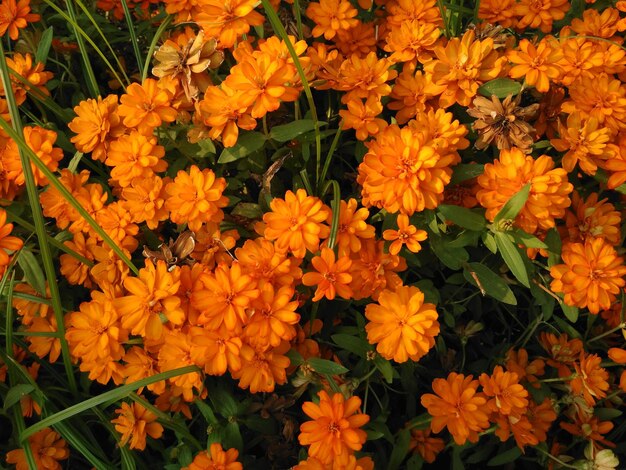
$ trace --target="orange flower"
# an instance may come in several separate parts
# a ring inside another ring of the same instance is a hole
[[[599,444],[609,447],[616,447],[614,444],[603,437],[613,429],[614,425],[611,421],[600,421],[600,418],[590,413],[584,413],[579,410],[573,418],[574,423],[560,422],[560,427],[575,436],[579,436],[592,442],[595,447],[600,447]]]
[[[391,91],[391,86],[387,83],[392,80],[397,76],[397,72],[390,68],[394,65],[389,59],[385,58],[378,59],[376,52],[371,52],[365,57],[361,58],[355,54],[343,61],[340,67],[339,72],[337,89],[348,92],[342,96],[341,102],[345,104],[357,98],[362,98],[366,99],[372,97],[379,100],[383,96],[389,95]]]
[[[442,32],[438,25],[431,23],[426,23],[415,20],[403,23],[399,27],[391,26],[390,30],[385,39],[386,43],[384,50],[392,53],[389,59],[393,62],[407,62],[414,63],[418,61],[424,64],[433,58],[433,50],[437,45]]]
[[[456,103],[465,106],[469,106],[480,85],[499,76],[506,61],[506,57],[500,57],[494,46],[493,39],[476,40],[474,30],[469,30],[460,38],[451,38],[445,46],[441,45],[434,49],[435,59],[427,63],[424,67],[425,72],[432,75],[432,83],[446,87],[439,99],[440,106],[446,108]]]
[[[573,37],[567,39],[560,43],[563,56],[557,65],[563,71],[559,81],[566,86],[570,86],[578,77],[583,76],[591,78],[595,75],[594,69],[598,67],[604,67],[604,54],[598,48],[595,42],[588,40],[583,37]]]
[[[166,220],[169,215],[165,207],[165,200],[163,196],[163,180],[154,173],[146,177],[136,178],[131,181],[129,186],[123,188],[121,194],[121,202],[123,206],[131,216],[133,222],[138,223],[146,222],[146,225],[153,230],[157,228],[159,222]]]
[[[478,17],[486,23],[495,25],[499,25],[505,28],[515,27],[517,20],[514,12],[515,0],[481,0],[478,13]]]
[[[377,350],[384,358],[401,363],[408,360],[417,361],[426,354],[435,344],[434,339],[439,333],[438,315],[434,304],[424,302],[424,294],[419,288],[412,286],[401,286],[394,291],[385,290],[378,296],[377,303],[371,303],[366,306],[365,315],[369,321],[365,327],[369,344],[377,344]]]
[[[352,99],[347,102],[347,110],[340,110],[339,113],[342,119],[342,129],[356,129],[356,136],[358,140],[365,140],[370,136],[374,136],[387,126],[387,122],[383,119],[375,118],[382,113],[383,107],[380,101],[371,94],[364,104],[361,99]]]
[[[404,124],[416,116],[419,112],[423,112],[430,108],[429,101],[440,94],[445,90],[445,86],[433,84],[431,74],[425,74],[421,71],[414,71],[406,66],[395,81],[390,96],[394,101],[389,102],[387,107],[392,110],[397,110],[396,117],[398,124]]]
[[[26,143],[37,156],[47,167],[51,171],[56,171],[58,167],[59,162],[63,157],[63,152],[59,147],[54,147],[57,137],[57,133],[52,130],[48,130],[38,126],[34,127],[28,126],[23,128],[23,136]],[[24,185],[25,179],[17,145],[11,138],[4,152],[0,157],[7,178],[13,181],[19,186]],[[36,185],[44,186],[48,183],[47,176],[32,163],[30,163]]]
[[[201,274],[194,288],[191,298],[192,306],[201,312],[197,322],[212,330],[217,330],[223,324],[230,332],[239,332],[248,320],[246,311],[252,300],[258,297],[260,293],[251,277],[243,273],[239,263],[235,262],[229,267],[221,263],[213,273],[207,272]]]
[[[519,378],[517,374],[513,372],[504,371],[501,366],[496,366],[491,376],[485,373],[481,374],[479,381],[483,388],[483,393],[490,398],[487,404],[491,411],[505,416],[520,417],[525,414],[529,404],[528,397],[528,392],[523,386],[519,384]]]
[[[125,352],[123,360],[125,363],[123,367],[122,374],[128,384],[155,375],[159,372],[156,359],[151,356],[147,351],[137,346],[133,346]],[[160,396],[165,391],[166,381],[161,381],[148,385],[147,389]],[[143,387],[136,392],[141,394]]]
[[[483,431],[489,427],[487,400],[483,394],[476,391],[479,385],[479,380],[473,380],[473,375],[466,376],[452,372],[447,379],[438,378],[433,380],[432,388],[436,394],[424,394],[421,398],[421,402],[433,419],[431,423],[432,432],[439,433],[445,426],[450,431],[457,445],[463,445],[468,439],[473,443],[478,442],[478,433]]]
[[[101,161],[105,160],[110,140],[118,137],[123,134],[124,128],[118,113],[118,96],[110,95],[105,98],[89,99],[80,102],[74,109],[76,116],[67,126],[76,134],[69,140],[75,145],[77,150],[84,153],[92,153],[92,158]]]
[[[169,330],[164,336],[164,342],[160,347],[158,353],[158,367],[161,372],[172,370],[195,364],[191,357],[195,346],[191,341],[191,335],[182,330]],[[193,389],[200,391],[204,389],[203,380],[203,375],[199,372],[192,372],[177,376],[168,380],[168,383],[175,387],[177,395],[182,395],[184,400],[189,402],[193,401],[194,397]]]
[[[138,242],[134,237],[138,232],[139,229],[137,225],[131,222],[131,214],[123,207],[122,202],[116,201],[103,208],[96,213],[96,221],[105,232],[121,247],[129,252],[133,252],[138,247]],[[96,239],[100,240],[100,237],[96,235]]]
[[[356,199],[352,198],[347,201],[341,200],[340,205],[339,224],[336,241],[337,250],[340,257],[346,254],[353,253],[358,253],[361,249],[361,240],[368,239],[372,239],[376,236],[374,227],[366,222],[369,215],[369,209],[362,207],[358,209],[358,203]]]
[[[5,210],[0,208],[0,279],[5,267],[10,263],[9,252],[14,252],[22,248],[23,244],[23,241],[17,237],[10,235],[13,229],[13,224],[6,223],[7,218],[7,214]]]
[[[79,307],[81,312],[72,312],[66,318],[66,338],[73,356],[82,361],[105,361],[109,360],[118,361],[124,356],[125,352],[122,344],[128,339],[128,332],[121,327],[118,315],[110,301],[98,301],[94,300],[90,302],[82,302]]]
[[[26,328],[26,334],[35,333],[33,336],[26,336],[29,346],[29,350],[40,358],[48,357],[49,363],[54,363],[59,357],[61,353],[61,348],[60,339],[50,334],[56,334],[58,331],[56,317],[44,318],[46,317],[35,317],[30,325]],[[45,335],[38,334],[43,332]]]
[[[18,107],[26,100],[27,93],[33,87],[46,96],[50,95],[49,90],[44,85],[53,77],[53,73],[44,71],[44,65],[38,62],[33,67],[33,57],[27,53],[23,55],[19,53],[14,53],[12,57],[6,57],[7,66],[23,79],[19,81],[16,77],[11,77],[11,84]],[[5,92],[3,83],[0,83],[0,95],[4,96]]]
[[[164,159],[165,151],[164,147],[158,145],[156,137],[147,137],[136,131],[132,131],[130,135],[124,135],[111,142],[105,163],[109,166],[113,167],[111,170],[111,178],[124,188],[130,185],[133,179],[138,178],[148,178],[152,176],[153,172],[162,172],[166,170],[168,165]]]
[[[516,351],[512,349],[507,352],[505,365],[507,370],[517,374],[520,381],[525,380],[531,385],[536,388],[541,388],[537,376],[542,376],[544,373],[545,362],[541,359],[535,359],[530,363],[528,353],[524,348],[521,348]]]
[[[54,470],[61,469],[60,460],[66,460],[69,456],[69,451],[67,447],[67,443],[56,432],[49,428],[45,428],[29,437],[28,439],[35,461],[37,469],[46,470]],[[11,451],[6,454],[6,459],[7,463],[16,465],[16,470],[27,470],[31,469],[23,449],[19,448]]]
[[[358,169],[359,174],[357,180],[362,185],[363,205],[381,207],[392,213],[399,212],[408,215],[428,209],[435,209],[442,199],[445,185],[449,182],[452,172],[450,166],[458,161],[458,155],[451,152],[439,152],[431,145],[422,129],[407,127],[401,128],[396,125],[390,125],[378,134],[375,140],[369,143],[369,149]]]
[[[623,146],[626,144],[626,134],[620,134],[618,141],[618,145],[611,144],[610,146],[612,151],[612,157],[602,163],[603,168],[609,171],[609,177],[607,183],[607,187],[610,189],[614,189],[626,182],[626,147]]]
[[[533,28],[538,28],[544,33],[549,33],[552,29],[553,21],[557,21],[563,19],[570,6],[569,0],[544,0],[540,1],[532,0],[520,0],[513,8],[513,12],[520,17],[516,27],[519,31],[528,27]]]
[[[376,50],[377,38],[377,31],[374,22],[366,22],[358,21],[357,25],[347,29],[339,29],[336,35],[333,39],[338,49],[343,55],[348,56],[353,54],[357,54],[362,57]]]
[[[561,168],[554,168],[554,162],[550,156],[542,155],[535,160],[532,156],[527,156],[517,148],[513,147],[509,150],[501,149],[499,159],[491,163],[485,165],[483,174],[478,177],[477,182],[481,187],[476,196],[480,204],[487,209],[486,214],[487,219],[492,221],[506,202],[526,184],[531,183],[530,193],[527,200],[515,220],[515,225],[532,234],[539,229],[547,230],[555,226],[555,220],[564,216],[565,210],[570,204],[569,194],[573,189],[573,185],[567,181],[567,172]]]
[[[518,45],[518,50],[512,50],[508,52],[507,57],[512,63],[517,64],[509,70],[509,76],[513,78],[518,78],[523,77],[528,85],[535,85],[537,91],[545,93],[550,89],[550,80],[556,80],[561,75],[561,69],[556,64],[563,56],[561,49],[557,47],[553,47],[546,41],[542,41],[536,46],[526,39],[522,39]]]
[[[292,286],[284,286],[276,289],[268,283],[263,286],[259,297],[253,303],[252,314],[244,330],[244,336],[249,344],[264,348],[280,346],[281,341],[291,341],[296,335],[295,325],[299,322],[300,318],[296,311],[299,305],[298,301],[292,299],[295,293]]]
[[[331,399],[324,389],[318,393],[319,399],[319,405],[312,402],[305,402],[302,407],[304,413],[312,419],[300,425],[300,432],[298,439],[302,446],[310,446],[308,452],[309,456],[317,458],[322,464],[346,464],[354,451],[359,451],[367,438],[365,431],[359,429],[369,421],[369,415],[358,412],[361,405],[361,398],[354,396],[346,400],[341,393],[334,393]]]
[[[603,38],[619,44],[623,43],[624,39],[622,35],[617,33],[624,30],[620,28],[620,20],[619,9],[610,8],[604,8],[601,12],[592,8],[586,9],[582,12],[582,18],[573,18],[571,22],[571,29],[580,36],[591,36]]]
[[[600,366],[602,358],[595,354],[587,354],[581,351],[579,361],[574,363],[575,372],[575,376],[569,384],[574,393],[583,396],[586,403],[591,407],[595,406],[596,400],[606,397],[606,392],[609,388],[608,380],[609,376],[608,371]]]
[[[148,78],[142,84],[134,83],[128,86],[125,94],[121,96],[121,103],[118,109],[119,115],[123,117],[123,122],[126,127],[135,128],[141,133],[145,135],[151,134],[155,128],[160,126],[164,122],[171,122],[175,120],[177,116],[177,111],[170,106],[171,97],[168,91],[159,87],[158,83],[155,79]]]
[[[383,238],[389,241],[393,241],[389,247],[389,253],[396,255],[400,252],[402,245],[406,244],[407,247],[411,252],[416,253],[422,249],[420,242],[426,240],[428,234],[423,230],[418,230],[415,226],[411,225],[408,216],[403,214],[399,214],[397,220],[398,230],[389,229],[383,232]]]
[[[437,454],[444,450],[445,446],[443,439],[431,437],[431,429],[430,428],[422,430],[415,429],[411,430],[411,438],[409,446],[409,450],[419,454],[425,462],[432,463],[435,461]]]
[[[242,248],[236,248],[235,255],[238,259],[243,271],[259,284],[260,289],[267,281],[276,287],[285,286],[293,286],[302,276],[302,272],[299,267],[300,261],[299,259],[288,257],[287,253],[277,251],[273,243],[263,238],[246,240]]]
[[[203,124],[211,128],[208,132],[208,136],[212,139],[220,139],[225,147],[231,147],[236,144],[239,133],[239,128],[246,130],[253,130],[256,126],[256,120],[249,115],[249,108],[254,103],[253,95],[237,90],[232,89],[224,82],[219,86],[209,86],[206,90],[203,99],[196,105],[197,112],[193,119],[199,118]]]
[[[89,273],[89,266],[83,263],[73,255],[65,253],[59,256],[61,274],[66,278],[71,285],[82,285],[89,289],[93,288],[93,283]],[[72,241],[71,239],[63,243],[67,247],[90,261],[95,260],[88,246],[89,237],[86,239],[83,233],[74,234]]]
[[[9,36],[14,41],[18,39],[19,33],[19,29],[26,27],[28,23],[40,21],[40,15],[31,13],[30,0],[19,0],[16,4],[16,0],[3,0],[0,4],[0,36],[4,36],[8,30]]]
[[[216,330],[209,330],[205,328],[197,327],[192,327],[190,331],[193,346],[191,350],[191,357],[195,364],[203,368],[208,375],[220,376],[225,374],[227,370],[236,371],[241,368],[240,350],[243,344],[240,338],[234,333],[223,326]]]
[[[254,10],[256,4],[255,0],[204,0],[198,3],[198,12],[194,16],[194,21],[198,23],[204,31],[206,37],[213,37],[218,38],[219,48],[229,48],[233,47],[239,37],[249,32],[251,26],[260,26],[264,21],[263,16]]]
[[[257,51],[252,55],[248,55],[238,64],[232,67],[225,81],[226,86],[236,91],[244,92],[248,99],[253,100],[250,113],[253,118],[261,118],[267,114],[279,108],[281,101],[294,101],[299,97],[299,92],[290,82],[294,76],[292,67],[265,52]]]
[[[387,2],[385,7],[388,12],[387,22],[392,26],[397,27],[404,23],[408,23],[417,19],[420,23],[432,23],[443,27],[443,21],[436,0],[423,0],[416,2],[413,0],[392,0]]]
[[[303,284],[307,286],[318,286],[312,301],[316,302],[325,297],[330,300],[333,300],[337,294],[344,299],[350,299],[352,295],[349,285],[352,280],[352,276],[349,273],[352,262],[348,256],[343,256],[336,260],[334,251],[324,246],[321,251],[321,255],[314,257],[311,262],[317,272],[309,272],[305,273],[302,279]]]
[[[580,113],[576,111],[568,116],[566,126],[559,121],[559,130],[560,138],[550,140],[551,144],[560,152],[567,151],[562,160],[562,166],[568,172],[572,172],[578,162],[580,169],[589,175],[595,175],[597,168],[603,161],[612,158],[612,153],[608,144],[611,138],[611,131],[606,127],[601,127],[596,118],[591,116],[587,119],[582,119]]]
[[[582,119],[595,118],[600,126],[608,127],[613,134],[626,128],[626,86],[620,81],[605,73],[600,73],[591,77],[581,76],[569,87],[569,99],[562,103],[562,111],[569,114],[579,110]]]
[[[127,277],[124,281],[124,287],[130,294],[114,300],[114,306],[121,318],[122,327],[131,331],[132,334],[140,335],[150,340],[158,340],[162,338],[164,331],[164,323],[170,322],[175,325],[181,325],[184,320],[184,314],[180,306],[180,299],[176,296],[180,283],[178,270],[168,271],[167,263],[158,259],[156,266],[149,260],[145,260],[145,267],[140,270],[138,277]]]
[[[356,17],[358,13],[348,0],[321,0],[317,3],[310,3],[306,11],[306,16],[315,22],[315,26],[312,31],[313,37],[319,37],[323,35],[326,40],[333,39],[339,30],[348,30],[358,24]]]
[[[50,184],[45,191],[40,194],[40,202],[42,206],[44,216],[55,218],[58,229],[65,230],[70,223],[82,218],[78,213],[56,189]],[[61,176],[57,179],[72,195],[76,197],[85,183],[86,183],[89,177],[89,171],[83,170],[79,173],[73,173],[68,169],[60,169]]]
[[[115,430],[121,434],[120,445],[124,446],[130,441],[130,449],[144,450],[146,446],[146,435],[156,439],[160,438],[163,433],[163,426],[156,421],[157,419],[156,415],[139,404],[135,402],[130,404],[123,402],[120,408],[116,409],[115,412],[119,416],[111,421],[115,426]]]
[[[327,220],[330,214],[330,210],[318,197],[308,196],[304,189],[298,189],[295,194],[289,189],[285,194],[285,199],[277,198],[272,199],[270,203],[271,212],[263,214],[263,221],[265,225],[263,236],[269,240],[276,240],[275,247],[280,252],[291,251],[296,258],[304,258],[307,250],[313,253],[318,251],[320,240],[329,236],[330,228],[322,222]]]
[[[401,257],[384,252],[384,240],[377,241],[373,239],[363,240],[361,251],[353,254],[352,274],[353,280],[350,287],[353,291],[353,299],[358,300],[369,297],[376,300],[382,291],[386,289],[394,291],[402,285],[402,281],[397,273],[407,269],[406,261]]]
[[[243,389],[249,389],[250,393],[267,392],[273,392],[277,384],[280,385],[287,383],[286,370],[290,364],[290,360],[285,354],[290,348],[289,343],[283,342],[279,347],[271,349],[264,350],[259,347],[254,347],[244,342],[241,349],[240,354],[242,366],[238,371],[231,371],[232,378],[239,380],[238,386]]]
[[[615,210],[615,206],[608,202],[606,198],[599,201],[599,197],[598,193],[591,193],[587,199],[585,200],[580,197],[579,193],[575,191],[572,197],[572,207],[566,213],[565,223],[567,228],[563,231],[564,239],[568,238],[572,242],[583,242],[587,239],[594,238],[603,238],[613,245],[619,245],[621,238],[621,217],[619,211]]]
[[[166,185],[165,190],[167,196],[164,207],[171,212],[170,218],[172,222],[179,224],[187,223],[190,230],[195,231],[201,228],[202,223],[211,222],[220,223],[224,217],[221,208],[228,204],[228,197],[221,195],[226,187],[226,180],[222,178],[217,178],[214,172],[209,169],[200,170],[197,166],[192,165],[188,172],[180,170],[174,180]]]
[[[183,470],[243,470],[242,464],[236,461],[239,455],[237,449],[229,449],[225,452],[220,443],[212,443],[208,451],[202,451],[195,456],[193,461],[188,467],[184,467]]]
[[[553,265],[550,269],[550,273],[553,278],[551,289],[555,292],[564,293],[564,302],[568,305],[583,308],[587,307],[592,314],[597,314],[602,310],[609,309],[626,282],[623,278],[626,274],[626,267],[623,263],[623,258],[618,257],[613,246],[601,238],[586,239],[584,243],[568,243],[563,246],[562,257],[564,264]]]
[[[572,374],[569,367],[578,357],[583,348],[583,344],[581,340],[576,338],[569,340],[567,334],[562,334],[558,337],[551,333],[542,332],[539,336],[539,341],[543,348],[552,356],[547,360],[547,364],[558,369],[559,377],[565,377]]]

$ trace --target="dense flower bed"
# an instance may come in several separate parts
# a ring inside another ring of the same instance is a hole
[[[0,0],[0,312],[0,392],[5,406],[0,418],[0,446],[5,463],[27,468],[307,469],[454,468],[471,467],[613,469],[626,462],[623,396],[626,391],[626,267],[623,256],[626,169],[626,2],[605,0],[260,0]]]

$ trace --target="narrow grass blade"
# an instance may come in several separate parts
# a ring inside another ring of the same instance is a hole
[[[54,425],[71,417],[107,402],[114,402],[126,397],[129,393],[153,383],[179,376],[200,370],[195,366],[186,366],[181,368],[175,369],[160,373],[144,379],[121,386],[109,391],[86,400],[56,413],[32,425],[19,434],[22,441],[42,429]]]
[[[131,13],[128,7],[127,0],[121,0],[122,5],[131,40],[132,42],[140,76],[144,75],[143,74],[143,64],[141,54],[139,47],[138,40],[136,35],[135,30]]]
[[[47,242],[47,234],[41,208],[39,204],[39,196],[32,169],[25,149],[31,152],[37,161],[41,162],[24,141],[22,137],[22,123],[10,82],[9,70],[4,53],[4,48],[0,40],[0,54],[2,58],[0,62],[0,72],[5,91],[5,96],[14,128],[10,126],[1,118],[1,122],[11,137],[19,135],[20,139],[16,139],[29,202],[37,234],[40,244],[40,253],[43,263],[44,270],[51,296],[54,315],[57,323],[57,329],[60,335],[61,354],[67,378],[68,387],[72,393],[76,395],[77,389],[70,353],[65,336],[64,316],[58,288],[55,269],[49,244]]]
[[[333,180],[330,182],[333,188],[333,199],[331,202],[332,215],[332,219],[330,233],[328,240],[328,245],[330,249],[333,249],[336,242],[339,225],[340,206],[341,200],[340,188],[338,182],[335,180]]]
[[[147,77],[150,67],[150,62],[153,54],[156,49],[156,45],[161,37],[163,33],[172,21],[172,16],[168,15],[163,21],[157,30],[150,44],[141,76],[142,84]]]
[[[66,3],[68,10],[67,14],[51,0],[42,0],[52,8],[71,25],[75,33],[81,55],[83,60],[83,64],[88,80],[87,84],[93,97],[101,96],[91,64],[89,56],[86,48],[85,39],[110,70],[115,78],[120,84],[125,92],[125,86],[129,81],[124,82],[110,62],[106,57],[101,50],[91,38],[78,24],[76,20],[76,14],[72,0],[67,0]]]
[[[316,182],[318,190],[321,185],[320,177],[321,167],[321,138],[319,122],[316,107],[313,99],[312,92],[305,74],[294,47],[289,39],[288,35],[277,14],[271,5],[269,0],[261,0],[266,14],[274,30],[285,43],[294,63],[303,86],[304,92],[306,96],[314,123],[315,127],[316,155]]]
[[[82,2],[81,0],[75,0],[77,4],[82,11],[89,19],[92,24],[98,32],[109,50],[126,81],[130,84],[130,80],[126,72],[124,67],[115,51],[108,40],[106,36],[91,13],[87,8]]]

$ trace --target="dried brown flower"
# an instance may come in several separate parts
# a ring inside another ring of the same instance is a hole
[[[165,261],[170,269],[177,265],[185,264],[191,262],[186,258],[194,251],[195,245],[195,234],[191,231],[184,231],[174,242],[171,238],[169,243],[159,245],[158,250],[152,250],[145,246],[144,245],[143,256],[155,263],[159,260]]]
[[[207,69],[214,69],[220,66],[224,58],[223,52],[216,49],[217,43],[216,38],[211,38],[205,41],[204,33],[201,29],[195,37],[190,38],[186,44],[182,46],[174,41],[168,40],[155,52],[154,57],[158,64],[151,70],[155,76],[179,81],[188,99],[197,99],[199,93],[204,91],[211,83],[210,76],[206,73]]]
[[[478,133],[479,137],[475,145],[478,150],[486,149],[494,140],[497,149],[509,149],[515,146],[527,154],[532,151],[534,128],[526,121],[533,118],[539,107],[538,103],[524,107],[519,106],[520,94],[514,100],[511,94],[501,102],[494,94],[490,100],[481,96],[476,97],[473,102],[474,107],[467,111],[469,115],[477,119],[474,123],[473,128]]]

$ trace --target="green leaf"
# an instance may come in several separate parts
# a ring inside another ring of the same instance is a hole
[[[504,232],[497,232],[494,234],[497,247],[502,257],[512,273],[522,285],[529,288],[530,286],[529,277],[522,256],[518,247],[513,244]]]
[[[505,98],[509,95],[515,96],[521,91],[522,85],[521,83],[509,78],[496,78],[496,79],[488,81],[478,88],[478,92],[489,99],[493,95],[501,99]]]
[[[237,422],[230,422],[225,426],[224,433],[224,440],[223,442],[224,448],[235,448],[241,453],[243,450],[243,439]]]
[[[41,36],[35,55],[35,62],[41,62],[45,66],[49,53],[50,48],[52,43],[53,35],[53,27],[48,27]]]
[[[545,242],[548,248],[548,266],[551,267],[554,265],[559,263],[562,245],[560,236],[556,228],[552,228],[546,233]]]
[[[371,346],[366,341],[361,338],[354,336],[346,334],[336,334],[331,336],[331,338],[339,347],[356,355],[361,358],[366,356],[367,352],[371,350]]]
[[[340,208],[341,197],[339,183],[335,180],[331,180],[330,183],[333,188],[333,198],[331,204],[332,217],[330,231],[328,239],[328,248],[333,249],[335,245],[339,228],[339,224]]]
[[[493,223],[497,225],[501,221],[515,219],[525,204],[528,198],[531,186],[529,182],[507,201],[495,217]]]
[[[497,245],[496,245],[494,236],[490,233],[489,232],[485,232],[482,236],[482,240],[485,246],[493,253],[497,253]]]
[[[219,423],[219,421],[215,415],[211,407],[207,403],[202,400],[198,399],[193,402],[199,410],[207,422],[207,423],[215,425]]]
[[[7,393],[5,397],[3,405],[3,409],[6,411],[14,405],[19,402],[21,398],[28,395],[36,389],[30,384],[19,384],[10,388]]]
[[[237,143],[232,147],[223,149],[217,162],[221,164],[233,162],[247,156],[256,151],[260,150],[265,144],[266,140],[264,135],[258,132],[242,132],[239,136]]]
[[[407,455],[409,451],[410,437],[410,431],[407,429],[401,429],[398,434],[397,439],[392,451],[387,468],[389,470],[394,470],[399,469],[400,465]]]
[[[343,366],[331,361],[313,357],[306,361],[313,370],[320,374],[338,375],[347,373],[349,370]]]
[[[522,451],[516,446],[512,448],[495,456],[487,462],[487,466],[500,466],[514,461],[522,455]]]
[[[245,217],[249,219],[259,219],[263,216],[263,212],[258,204],[252,203],[241,202],[233,208],[232,215],[236,215]]]
[[[291,348],[285,355],[289,358],[291,365],[295,366],[299,366],[304,363],[304,359],[300,353],[295,349]]]
[[[548,245],[535,236],[527,233],[523,230],[517,228],[513,228],[506,232],[512,237],[515,242],[529,248],[547,249]]]
[[[478,287],[475,279],[471,274],[470,269],[474,272],[486,294],[504,303],[511,305],[517,305],[517,301],[514,294],[503,278],[482,264],[474,262],[475,263],[469,263],[464,270],[464,276],[467,281]]]
[[[269,137],[274,140],[280,142],[287,142],[292,140],[300,135],[315,130],[315,122],[311,119],[302,119],[290,123],[273,127],[269,134]],[[319,122],[320,127],[326,123]]]
[[[230,393],[221,386],[211,387],[209,391],[209,397],[214,409],[222,416],[229,419],[238,415],[238,404]]]
[[[475,231],[482,231],[486,225],[486,221],[483,215],[474,212],[466,208],[454,205],[439,205],[438,208],[439,212],[448,220],[464,228]]]
[[[374,363],[376,367],[381,373],[386,382],[390,384],[393,382],[393,371],[394,373],[393,367],[390,361],[385,359],[381,356],[377,355],[374,359]]]
[[[484,165],[480,164],[457,164],[453,169],[453,173],[451,178],[450,185],[454,185],[468,180],[474,178],[483,174],[484,170]]]
[[[45,277],[41,268],[35,257],[31,251],[22,249],[19,253],[17,261],[24,272],[25,279],[35,290],[45,298],[46,296],[46,290]]]
[[[572,323],[576,323],[578,319],[579,313],[579,309],[576,307],[567,305],[563,302],[561,305],[562,310],[567,319]]]
[[[598,417],[602,421],[612,420],[622,415],[622,411],[614,408],[596,408],[594,411],[594,415]]]
[[[462,263],[469,261],[469,253],[463,248],[450,248],[448,244],[448,240],[437,236],[429,236],[429,241],[431,249],[444,265],[453,270],[458,270],[462,268]]]

